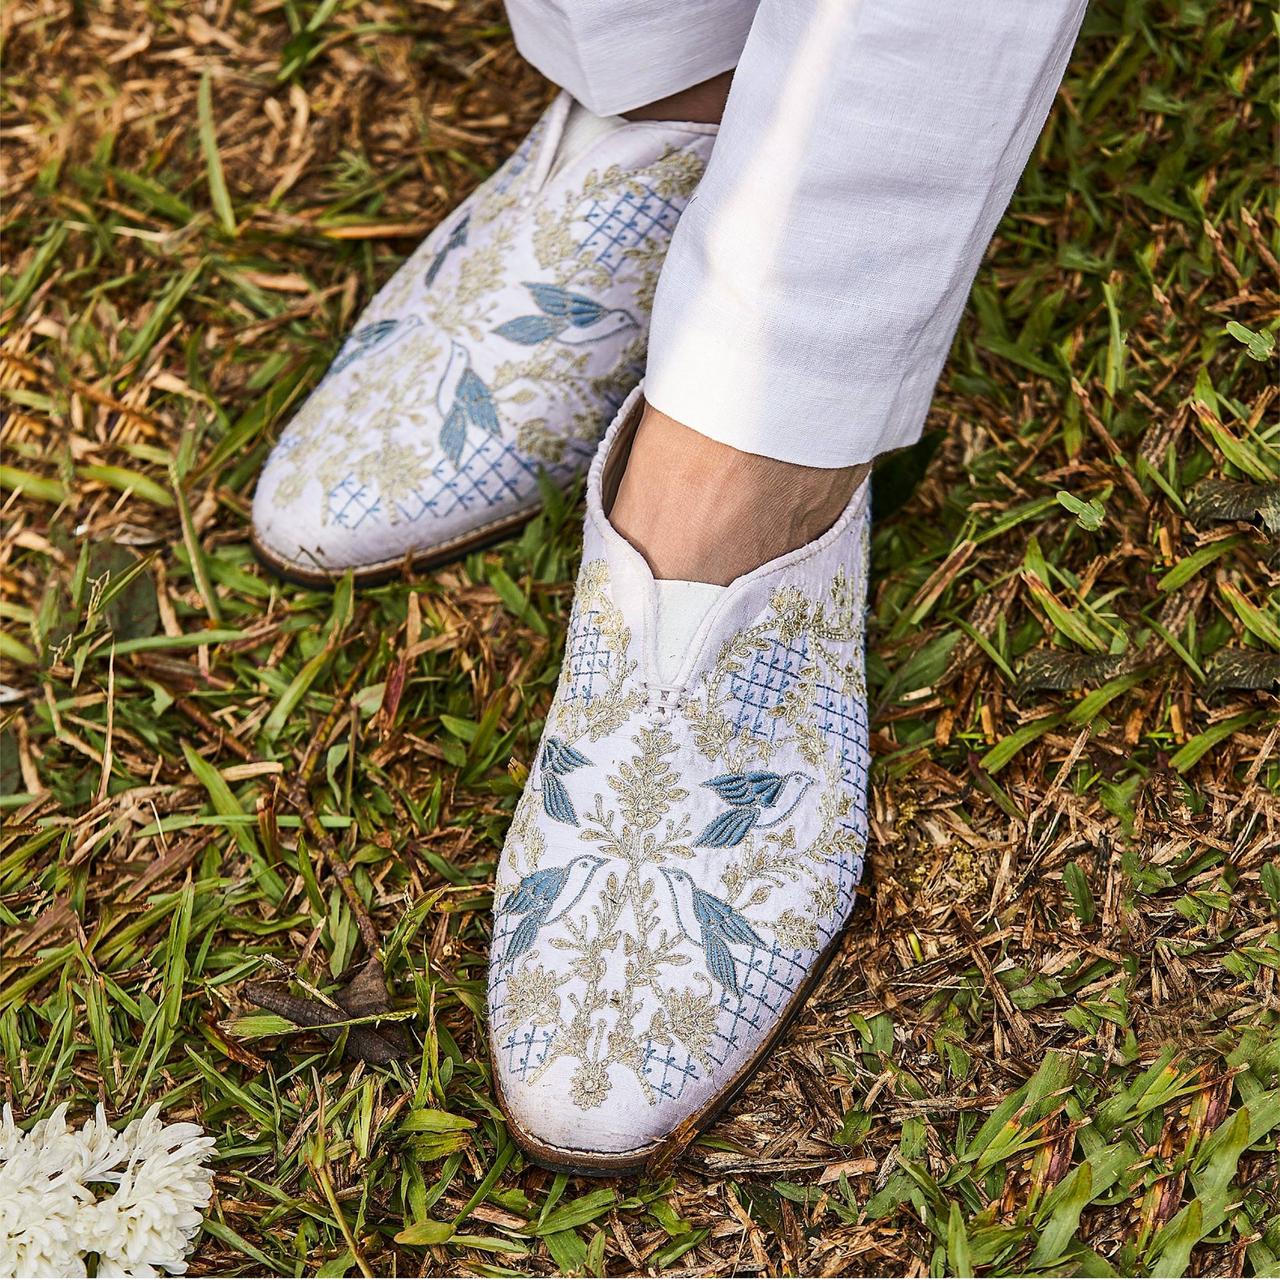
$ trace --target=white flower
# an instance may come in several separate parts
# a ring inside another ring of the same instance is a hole
[[[84,1262],[77,1242],[75,1222],[80,1205],[74,1193],[73,1184],[51,1185],[38,1174],[34,1176],[12,1175],[7,1169],[0,1173],[0,1274],[32,1276],[77,1276],[85,1274]]]
[[[81,1209],[93,1196],[79,1183],[69,1165],[74,1152],[75,1141],[68,1137],[64,1120],[65,1106],[58,1109],[49,1119],[34,1126],[30,1134],[22,1134],[15,1125],[10,1107],[6,1104],[0,1124],[0,1275],[81,1276],[86,1273],[76,1228]]]
[[[212,1191],[212,1173],[203,1164],[215,1142],[194,1124],[163,1124],[156,1105],[118,1134],[109,1127],[102,1108],[76,1132],[67,1129],[64,1105],[25,1134],[17,1128],[8,1105],[0,1122],[0,1275],[84,1276],[86,1254],[98,1253],[97,1274],[103,1277],[186,1273],[185,1256],[199,1228]],[[115,1191],[100,1200],[92,1186],[115,1183]]]

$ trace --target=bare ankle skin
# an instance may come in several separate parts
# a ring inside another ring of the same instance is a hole
[[[840,469],[809,468],[739,451],[702,435],[646,403],[609,518],[616,530],[643,554],[656,578],[726,585],[767,562],[813,541],[834,523],[871,469],[869,464]]]
[[[651,120],[708,123],[720,123],[734,72],[728,71],[672,95],[623,114],[628,120]]]

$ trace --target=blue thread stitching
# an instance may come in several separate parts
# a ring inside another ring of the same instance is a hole
[[[380,523],[381,500],[352,474],[346,477],[326,495],[330,520],[339,526],[348,529],[357,529],[367,518]]]
[[[774,742],[779,722],[778,717],[772,713],[782,702],[786,694],[803,669],[808,657],[807,639],[803,637],[798,645],[784,645],[775,639],[768,650],[756,650],[747,669],[730,676],[729,696],[738,703],[739,710],[731,717],[735,727],[765,741]]]
[[[830,744],[839,750],[844,782],[855,798],[854,809],[840,822],[841,832],[850,837],[853,847],[864,848],[868,830],[865,796],[868,778],[869,728],[866,707],[861,698],[846,695],[828,684],[821,684],[816,687],[813,707],[818,715],[818,726]],[[842,852],[838,860],[840,905],[836,918],[842,919],[851,907],[856,887],[861,878],[865,859],[861,854],[846,855]]]
[[[514,444],[486,434],[483,438],[470,439],[460,466],[445,459],[434,467],[429,485],[415,491],[406,501],[397,501],[396,506],[402,518],[413,524],[425,516],[440,518],[457,512],[520,503],[536,492],[538,473],[544,468],[554,480],[562,481],[580,470],[579,462],[594,453],[594,445],[576,441],[567,441],[566,456],[558,463],[548,465],[523,455]]]
[[[669,1100],[678,1100],[688,1083],[699,1078],[698,1066],[691,1056],[684,1055],[682,1061],[677,1057],[675,1048],[670,1045],[656,1043],[652,1040],[646,1040],[645,1057],[641,1067],[641,1074],[659,1095]],[[656,1067],[661,1067],[660,1077],[656,1073]]]
[[[765,950],[754,946],[747,961],[745,977],[741,984],[741,994],[736,998],[726,991],[721,994],[720,1010],[730,1015],[728,1030],[717,1029],[715,1035],[719,1045],[708,1052],[717,1065],[723,1065],[740,1045],[744,1026],[759,1034],[763,1029],[760,1017],[762,1009],[768,1010],[771,1021],[776,1018],[809,970],[814,952],[783,948],[776,943]],[[780,971],[783,964],[788,971]]]
[[[509,1034],[501,1046],[507,1057],[508,1070],[523,1081],[531,1071],[540,1068],[547,1059],[556,1036],[554,1029],[530,1027],[523,1035]],[[523,1053],[517,1061],[517,1055],[523,1048]]]
[[[595,694],[595,681],[597,677],[609,679],[615,654],[610,649],[601,647],[601,632],[598,625],[598,610],[574,615],[567,646],[567,669],[566,700],[590,706]]]
[[[625,263],[627,249],[640,245],[656,234],[671,235],[681,214],[681,208],[646,186],[641,197],[628,190],[609,207],[594,199],[583,219],[592,229],[579,244],[579,252],[591,255],[594,264],[604,266],[611,276]]]

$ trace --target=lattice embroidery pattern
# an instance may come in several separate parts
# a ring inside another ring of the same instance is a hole
[[[737,705],[730,717],[736,727],[764,741],[775,742],[780,718],[774,713],[780,706],[796,679],[800,677],[808,658],[808,641],[802,636],[798,643],[788,645],[774,639],[767,648],[756,650],[745,670],[734,673],[729,680],[729,697]]]
[[[354,474],[350,474],[326,494],[330,521],[349,530],[358,528],[368,519],[379,522],[382,502],[373,489],[361,482]]]
[[[850,696],[826,684],[818,684],[813,708],[818,714],[818,727],[832,747],[839,752],[844,784],[857,799],[852,811],[840,820],[840,831],[847,837],[840,846],[860,850],[864,848],[868,830],[868,821],[864,797],[868,778],[866,761],[869,757],[869,726],[866,706],[861,698]],[[864,859],[860,852],[847,855],[842,851],[839,859],[841,911],[851,904],[854,890],[862,875]]]
[[[594,199],[583,219],[592,228],[579,245],[579,252],[588,256],[592,262],[605,268],[612,276],[625,263],[627,250],[642,244],[657,232],[670,237],[683,209],[645,185],[642,195],[629,190],[610,205]]]
[[[512,442],[504,442],[498,437],[486,436],[470,442],[460,465],[456,469],[451,461],[442,461],[433,469],[430,487],[416,491],[407,501],[397,502],[400,517],[412,523],[426,516],[443,517],[460,510],[466,511],[520,502],[536,494],[538,472],[545,468],[553,479],[561,479],[577,470],[577,465],[565,461],[551,466],[527,457]],[[570,441],[570,452],[576,456],[589,455],[590,447]]]
[[[512,1075],[523,1080],[532,1071],[539,1069],[544,1063],[549,1055],[557,1033],[556,1028],[538,1027],[529,1027],[521,1032],[511,1031],[501,1045],[507,1059],[507,1066]]]
[[[669,1044],[659,1043],[651,1039],[645,1041],[645,1056],[639,1072],[654,1091],[668,1101],[678,1100],[688,1083],[700,1078],[699,1066],[692,1057]]]
[[[768,1023],[775,1021],[803,980],[812,963],[813,953],[780,947],[776,943],[767,950],[753,947],[746,964],[741,996],[735,998],[726,991],[721,995],[720,1008],[723,1014],[715,1033],[716,1046],[708,1049],[708,1055],[720,1066],[740,1047],[744,1026],[757,1034],[767,1029],[761,1018],[762,1010],[769,1013]]]
[[[575,611],[566,648],[567,676],[565,698],[570,703],[590,706],[595,695],[595,686],[597,679],[608,682],[613,674],[614,655],[611,649],[602,645],[603,636],[599,624],[600,613],[597,609]]]
[[[867,779],[865,760],[868,752],[868,721],[865,705],[861,698],[848,695],[826,684],[818,684],[813,708],[819,713],[818,726],[839,754],[845,781],[863,788]]]
[[[766,952],[754,947],[747,962],[742,994],[736,999],[725,992],[718,1005],[723,1015],[714,1035],[714,1044],[706,1052],[716,1066],[723,1066],[741,1045],[744,1026],[758,1034],[765,1030],[760,1013],[767,1009],[771,1022],[779,1016],[808,973],[812,957],[805,951],[787,951],[775,945]],[[688,1084],[703,1076],[695,1058],[673,1046],[648,1040],[641,1072],[654,1091],[669,1101],[678,1100]]]
[[[507,1067],[514,1076],[523,1079],[532,1071],[539,1069],[546,1061],[558,1031],[558,1027],[527,1024],[522,1027],[513,1027],[499,1040],[499,1045],[506,1058]],[[495,1007],[503,1007],[506,1002],[506,989],[511,973],[510,964],[495,962],[490,967],[489,981],[491,998]],[[495,911],[495,926],[493,940],[493,952],[496,957],[504,954],[517,921]]]

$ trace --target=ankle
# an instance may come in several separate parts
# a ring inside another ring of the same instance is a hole
[[[651,120],[689,122],[714,124],[719,123],[722,117],[733,75],[731,70],[671,95],[622,114],[629,120]]]
[[[655,577],[724,585],[764,564],[812,541],[833,525],[870,469],[869,465],[835,470],[805,467],[739,451],[702,435],[646,404],[609,518],[615,529],[644,555]]]

